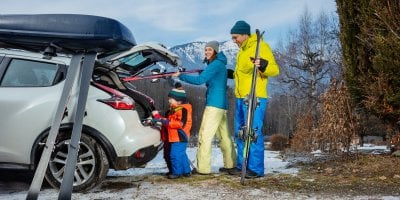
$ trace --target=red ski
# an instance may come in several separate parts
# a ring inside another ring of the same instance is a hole
[[[177,72],[166,72],[164,73],[154,74],[146,76],[136,76],[123,78],[122,81],[129,82],[129,81],[133,81],[147,79],[151,79],[162,78],[169,77],[176,73]],[[180,71],[181,75],[182,74],[199,73],[204,70],[198,69],[194,69],[196,70]]]

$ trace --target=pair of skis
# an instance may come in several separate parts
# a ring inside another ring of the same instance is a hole
[[[153,79],[164,78],[172,76],[177,72],[166,72],[164,73],[154,74],[146,76],[136,76],[123,78],[122,81],[126,82],[131,81],[141,80],[148,79]],[[180,71],[181,75],[182,74],[199,73],[204,70],[198,69],[194,69],[196,70]]]
[[[243,156],[241,176],[240,182],[243,186],[244,182],[249,158],[249,154],[251,142],[256,142],[257,138],[257,136],[254,129],[253,128],[254,112],[257,106],[257,101],[256,92],[255,94],[256,87],[258,68],[257,66],[254,66],[252,74],[252,81],[250,93],[246,101],[247,101],[248,107],[246,120],[246,124],[245,125],[240,132],[239,137],[244,140]],[[260,32],[257,28],[256,30],[257,40],[255,56],[255,59],[259,58],[259,51],[261,38],[264,32],[260,33]]]
[[[63,177],[58,198],[59,200],[70,199],[72,194],[75,169],[79,150],[79,144],[88,92],[94,64],[97,53],[93,52],[89,52],[87,53],[80,53],[73,55],[69,69],[66,76],[66,79],[56,112],[53,117],[53,120],[47,140],[39,162],[36,168],[35,173],[26,198],[28,200],[34,200],[38,199],[39,194],[51,155],[53,151],[55,143],[64,114],[71,95],[75,80],[78,78],[77,85],[78,93],[77,97],[78,99],[76,107],[74,110],[74,123],[70,143],[68,149],[68,153],[65,165]]]

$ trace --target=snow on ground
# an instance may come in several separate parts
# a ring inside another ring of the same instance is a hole
[[[232,197],[232,190],[221,188],[221,191],[209,194],[207,190],[202,191],[202,188],[196,188],[190,187],[190,189],[179,184],[166,187],[165,185],[160,185],[146,181],[138,183],[136,183],[130,179],[126,181],[132,183],[138,187],[133,186],[132,188],[117,191],[113,190],[107,190],[101,191],[97,189],[91,193],[73,193],[71,198],[80,200],[91,199],[203,199],[207,197],[206,199],[225,199],[225,197],[229,199]],[[120,177],[137,177],[143,175],[166,173],[167,169],[163,156],[162,150],[154,159],[147,164],[145,168],[133,168],[126,170],[109,170],[107,179],[112,179]],[[299,170],[295,168],[285,168],[288,163],[279,158],[279,152],[271,151],[265,151],[265,173],[279,173],[296,174]],[[30,183],[19,183],[21,182],[8,183],[0,181],[0,199],[25,199]],[[218,173],[218,169],[223,166],[222,154],[219,148],[212,148],[212,173]],[[56,199],[58,196],[58,190],[50,188],[43,188],[39,195],[39,199]],[[187,153],[190,160],[195,164],[197,148],[188,148]],[[249,191],[249,197],[254,196],[252,195],[261,197],[257,190]],[[237,198],[241,198],[239,195]]]
[[[355,200],[370,199],[400,200],[400,197],[384,196],[360,196],[356,197],[352,196],[347,197],[325,196],[309,194],[304,194],[281,192],[277,191],[273,192],[268,192],[255,188],[244,188],[240,190],[224,187],[220,187],[218,182],[211,179],[206,183],[194,186],[191,184],[178,183],[174,184],[158,184],[150,178],[144,180],[140,178],[144,175],[158,174],[168,172],[160,151],[156,158],[149,162],[145,168],[131,169],[120,171],[110,170],[105,182],[112,185],[114,180],[128,184],[128,187],[122,188],[110,188],[106,189],[98,188],[86,193],[73,193],[71,198],[76,200],[109,199],[111,200],[116,199],[141,199],[145,200],[160,199],[211,199],[215,200],[222,199],[226,199],[230,200],[237,199],[243,200],[272,199],[347,199],[357,199]],[[30,182],[12,181],[0,181],[0,199],[14,200],[25,199],[29,186]],[[273,173],[297,174],[298,169],[294,168],[287,168],[288,162],[283,161],[280,157],[278,152],[265,150],[265,171],[266,175]],[[212,169],[212,173],[218,173],[218,169],[223,166],[222,156],[221,151],[217,148],[213,148]],[[47,187],[43,187],[38,199],[57,199],[58,195],[58,190]],[[188,148],[187,152],[190,160],[194,163],[195,161],[197,148]]]
[[[162,150],[154,159],[147,164],[146,168],[140,169],[129,169],[124,171],[120,171],[110,170],[107,176],[131,176],[144,174],[159,173],[167,173],[167,168],[165,162],[162,155],[163,155]],[[266,149],[264,158],[265,157],[264,161],[265,167],[265,174],[272,173],[279,173],[294,174],[299,171],[295,168],[285,168],[288,163],[279,158],[279,152],[273,151],[267,151]],[[212,148],[212,173],[218,173],[219,168],[223,166],[223,159],[222,154],[219,148]],[[188,148],[187,151],[188,156],[193,165],[197,164],[196,163],[196,157],[197,148]]]

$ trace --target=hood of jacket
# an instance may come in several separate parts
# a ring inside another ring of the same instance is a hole
[[[218,54],[217,52],[217,55],[215,59],[215,60],[219,60],[221,62],[225,65],[227,64],[227,58],[223,52],[221,50]]]

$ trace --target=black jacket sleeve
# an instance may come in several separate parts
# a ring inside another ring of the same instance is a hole
[[[230,79],[234,79],[234,70],[230,69],[227,69],[227,78]]]

